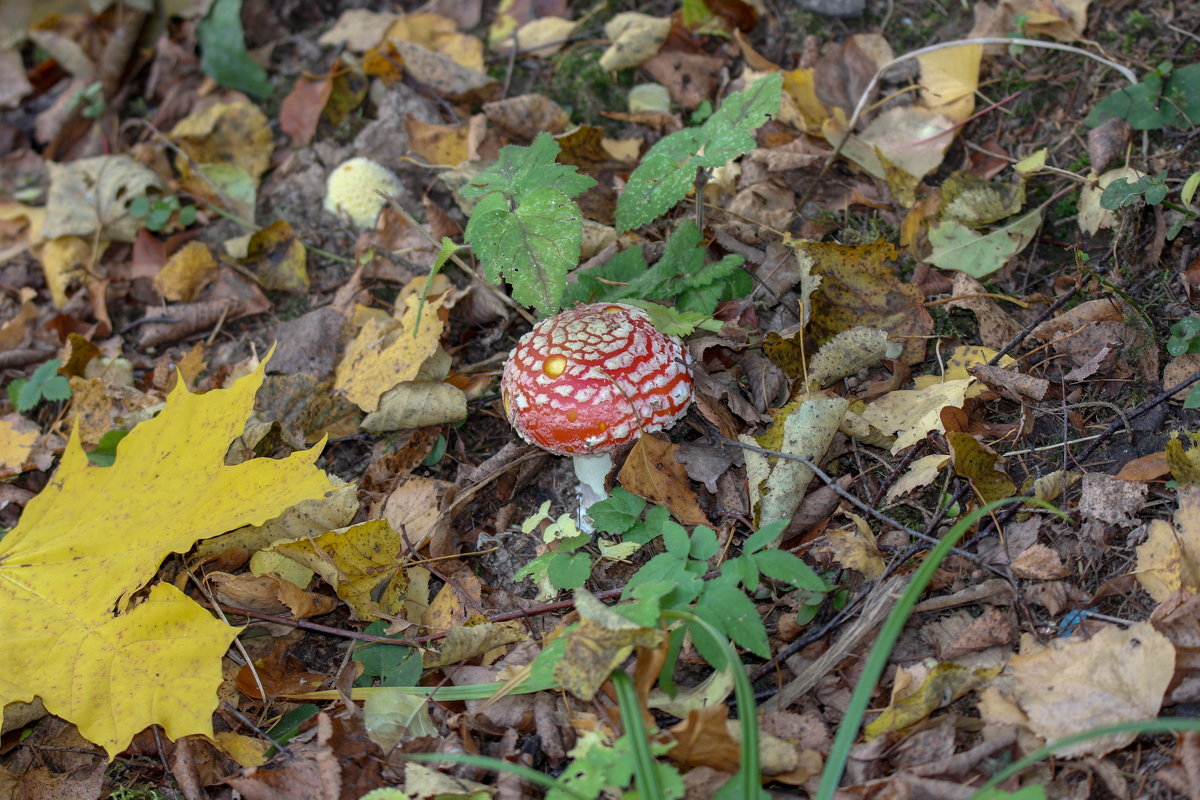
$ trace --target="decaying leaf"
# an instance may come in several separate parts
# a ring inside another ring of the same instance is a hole
[[[1200,486],[1186,486],[1179,490],[1179,505],[1176,511],[1174,524],[1156,518],[1149,523],[1146,541],[1137,548],[1137,561],[1136,576],[1139,582],[1155,600],[1161,602],[1181,588],[1193,593],[1200,593]]]
[[[568,635],[567,649],[562,659],[554,668],[553,674],[563,688],[581,700],[590,701],[615,667],[621,664],[632,652],[634,647],[655,648],[662,638],[662,632],[656,629],[641,627],[610,609],[582,588],[575,591],[575,606],[582,619],[578,627]]]
[[[1170,641],[1145,621],[1123,630],[1114,626],[1106,626],[1088,640],[1056,639],[1045,649],[1030,642],[1023,642],[1022,653],[1011,658],[1010,668],[1015,680],[1015,698],[1028,718],[1028,726],[1049,743],[1092,728],[1157,717],[1163,695],[1174,673],[1175,650]],[[1060,750],[1061,756],[1102,755],[1125,746],[1135,739],[1138,733],[1132,731],[1088,740]]]
[[[830,444],[847,409],[847,400],[835,395],[817,394],[781,409],[770,429],[761,437],[739,436],[743,442],[776,451],[805,458],[815,463],[823,457]],[[815,474],[802,462],[764,455],[747,449],[745,455],[751,494],[751,507],[756,510],[759,526],[773,521],[789,519],[802,500],[807,486]]]

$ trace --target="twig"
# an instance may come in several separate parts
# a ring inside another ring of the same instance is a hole
[[[1082,452],[1075,457],[1076,462],[1083,462],[1108,438],[1130,420],[1134,419],[1151,410],[1169,399],[1180,391],[1200,382],[1200,371],[1185,380],[1153,397],[1126,414],[1125,419],[1119,418],[1112,423]]]
[[[869,516],[912,537],[932,545],[938,544],[939,540],[931,535],[908,527],[881,512],[844,489],[835,480],[809,459],[796,455],[767,449],[721,436],[726,443],[747,450],[804,464],[833,491]],[[977,563],[1003,577],[1003,572],[987,564],[977,555],[958,548],[953,548],[952,552]]]

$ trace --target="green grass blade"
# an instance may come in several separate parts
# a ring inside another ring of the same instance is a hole
[[[995,774],[978,789],[973,797],[977,797],[994,788],[1004,781],[1060,750],[1078,743],[1119,733],[1135,732],[1143,734],[1150,733],[1173,733],[1186,730],[1200,731],[1200,719],[1192,718],[1161,718],[1129,722],[1092,729],[1070,736],[1040,748]]]
[[[616,692],[626,736],[634,757],[633,772],[639,797],[649,800],[661,800],[664,796],[656,765],[656,760],[650,749],[649,734],[645,726],[641,707],[631,679],[623,669],[617,669],[612,673],[611,678]]]
[[[491,757],[459,753],[415,753],[404,755],[407,759],[419,762],[433,762],[446,761],[476,766],[499,772],[505,772],[516,775],[532,783],[561,792],[577,800],[595,800],[545,774],[523,765]]]
[[[698,616],[689,612],[663,609],[663,617],[683,620],[704,628],[723,651],[726,659],[725,668],[732,671],[741,735],[739,772],[713,796],[718,800],[733,798],[740,800],[764,800],[770,796],[762,789],[756,707],[753,688],[732,647],[725,636],[710,623]]]
[[[1055,507],[1035,498],[1005,498],[985,505],[960,519],[923,561],[882,627],[854,690],[830,752],[815,800],[832,800],[836,791],[876,686],[886,666],[889,656],[905,625],[909,615],[938,567],[970,527],[981,518],[995,509],[1010,503],[1031,503],[1062,514]]]

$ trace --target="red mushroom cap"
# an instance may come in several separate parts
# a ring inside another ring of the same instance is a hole
[[[656,330],[645,310],[614,302],[575,307],[538,323],[514,348],[505,367],[501,386],[505,412],[514,429],[527,441],[558,455],[576,455],[607,452],[638,437],[641,433],[661,430],[682,417],[691,401],[693,381],[687,352],[679,339]]]

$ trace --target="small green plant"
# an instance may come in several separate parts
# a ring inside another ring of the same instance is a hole
[[[1200,317],[1192,316],[1180,320],[1172,325],[1166,348],[1169,354],[1176,357],[1186,354],[1193,354],[1200,353]]]
[[[1146,74],[1139,83],[1119,89],[1096,105],[1086,120],[1088,126],[1095,127],[1110,119],[1116,118],[1125,119],[1134,130],[1157,130],[1169,127],[1188,130],[1200,124],[1200,64],[1194,64],[1175,69],[1171,62],[1162,62],[1156,69]]]
[[[181,227],[187,227],[194,223],[196,218],[196,209],[194,205],[182,205],[177,197],[169,196],[153,200],[146,196],[142,196],[133,199],[129,206],[129,212],[133,217],[144,220],[145,227],[149,230],[156,233],[164,231],[174,216]]]
[[[1166,182],[1167,173],[1163,171],[1156,176],[1144,175],[1134,182],[1126,178],[1116,179],[1106,187],[1100,198],[1100,206],[1110,210],[1115,210],[1133,205],[1139,202],[1144,202],[1150,205],[1160,205],[1178,212],[1182,215],[1170,228],[1167,233],[1167,240],[1174,240],[1185,226],[1200,217],[1200,213],[1191,207],[1191,202],[1200,183],[1200,172],[1194,173],[1185,182],[1180,192],[1181,204],[1166,200],[1170,190]]]
[[[751,277],[741,268],[744,259],[737,255],[727,255],[718,262],[706,264],[701,232],[691,219],[683,221],[666,243],[662,256],[652,267],[647,264],[640,247],[633,247],[620,252],[603,265],[576,273],[579,281],[566,288],[564,303],[584,302],[627,301],[631,299],[671,300],[674,307],[685,312],[693,312],[707,316],[712,315],[719,302],[746,296],[752,289]]]
[[[771,523],[744,540],[741,555],[723,562],[715,576],[709,576],[711,560],[720,549],[715,531],[705,526],[696,526],[691,533],[670,518],[666,507],[652,506],[641,519],[646,501],[618,487],[611,497],[590,507],[589,514],[598,530],[620,539],[614,546],[600,542],[601,557],[623,558],[660,536],[666,550],[650,559],[627,582],[622,599],[657,603],[662,609],[693,610],[712,624],[720,634],[763,659],[771,654],[766,630],[750,595],[758,590],[764,577],[805,592],[806,604],[815,604],[832,588],[799,557],[771,546],[781,534],[785,523]],[[514,579],[535,578],[542,587],[544,597],[552,596],[555,590],[579,589],[590,577],[595,558],[586,548],[592,542],[589,536],[579,533],[568,516],[562,516],[542,534],[548,542],[557,542],[556,549],[535,558],[516,572]],[[706,632],[687,627],[700,654],[711,664],[720,665],[718,645]],[[662,679],[667,682],[684,637],[685,627],[672,636],[671,651]],[[548,503],[523,526],[527,533],[546,518]]]
[[[419,682],[422,671],[422,660],[420,654],[412,647],[379,643],[370,643],[353,649],[352,659],[362,665],[362,672],[355,682],[355,686],[374,686],[377,681],[379,686],[416,686]],[[364,632],[378,636],[386,635],[387,624],[382,621],[376,621],[368,625]]]
[[[44,400],[53,401],[63,401],[71,398],[71,389],[67,378],[57,373],[63,363],[58,359],[51,359],[37,368],[29,379],[20,378],[11,382],[7,388],[10,399],[17,411],[23,413],[32,409]]]
[[[584,221],[574,198],[596,184],[594,180],[556,161],[560,146],[544,132],[528,147],[504,146],[497,162],[460,190],[464,198],[480,198],[464,232],[490,281],[511,283],[514,299],[550,315],[562,306],[567,273],[578,265]],[[617,202],[616,223],[621,233],[646,224],[673,209],[691,191],[701,170],[718,167],[752,150],[756,143],[754,131],[778,111],[782,93],[782,76],[776,73],[729,97],[698,126],[671,133],[652,146],[633,173]],[[605,264],[566,299],[617,299],[614,295],[644,299],[677,299],[680,309],[710,314],[720,300],[745,295],[750,285],[737,257],[728,257],[713,265],[705,265],[700,230],[683,224],[670,239],[667,252],[651,270],[637,251],[618,254],[619,262]],[[597,289],[617,274],[623,286]]]
[[[67,105],[69,111],[79,107],[82,116],[87,119],[94,119],[103,114],[106,106],[102,84],[98,81],[90,84],[76,92],[71,98]]]

